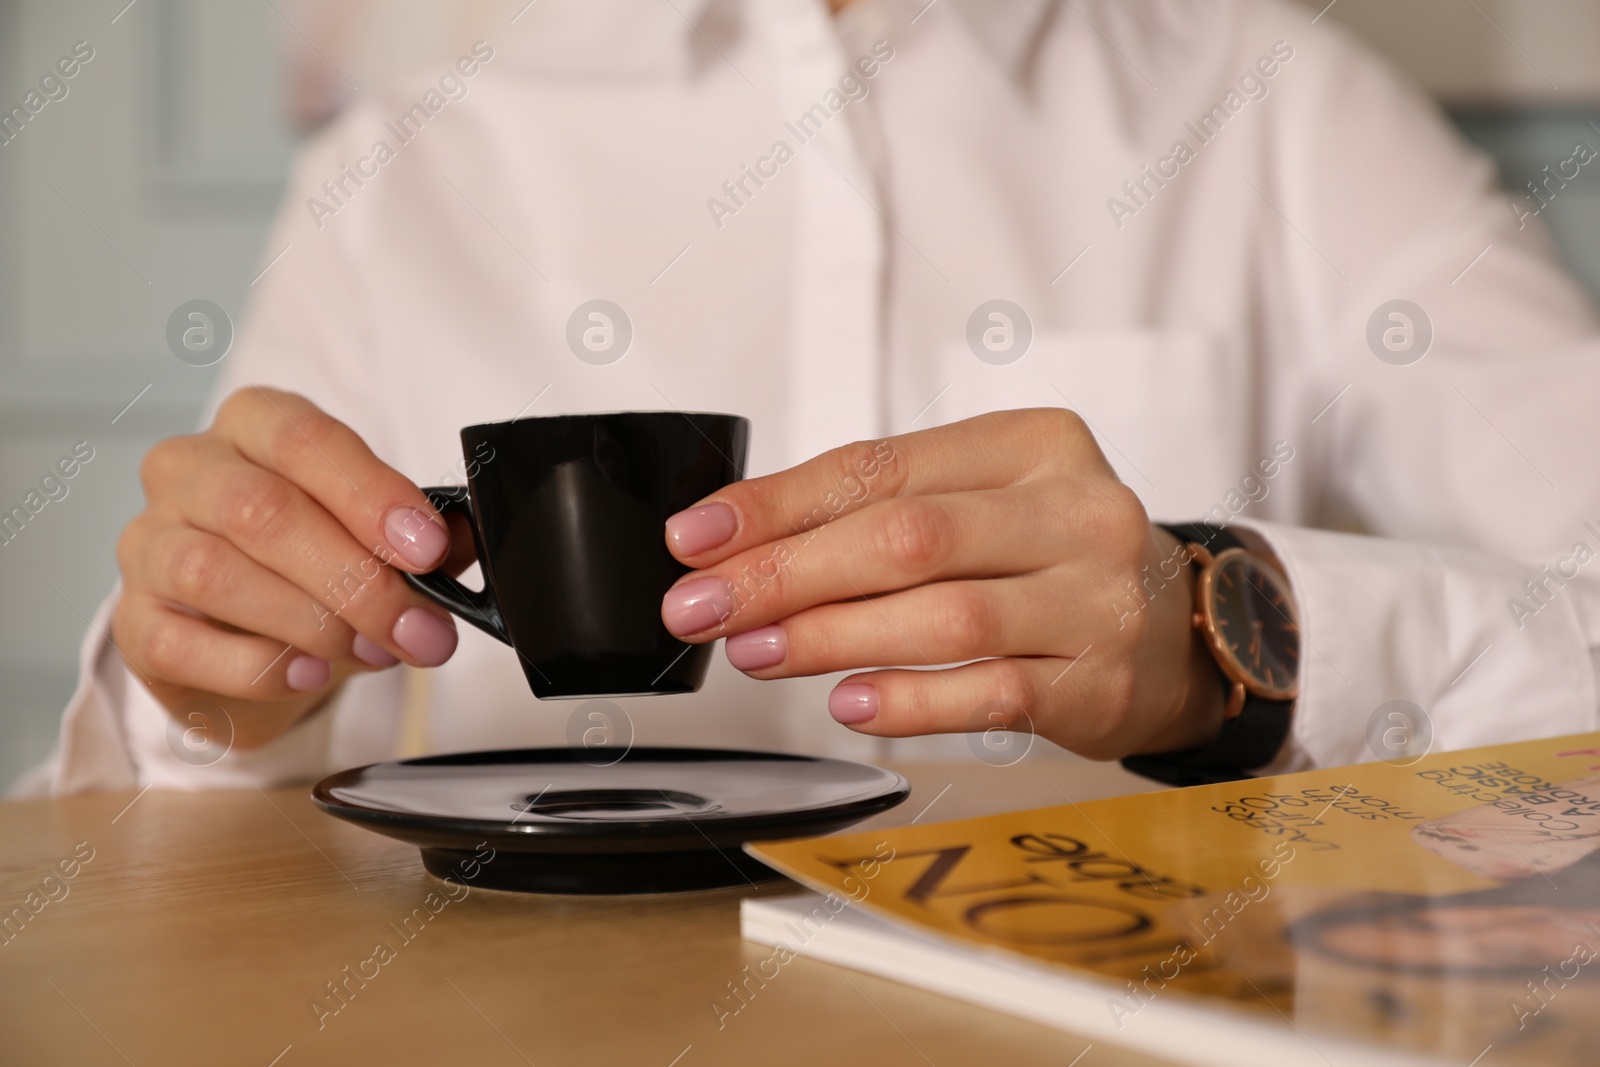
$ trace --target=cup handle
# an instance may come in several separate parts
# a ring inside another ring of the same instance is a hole
[[[418,575],[400,571],[405,581],[414,589],[472,625],[510,645],[511,639],[489,582],[485,568],[485,587],[481,592],[469,589],[441,570]],[[463,487],[427,487],[422,490],[442,515],[459,514],[467,519],[480,563],[484,559],[485,553],[473,515],[467,490]]]

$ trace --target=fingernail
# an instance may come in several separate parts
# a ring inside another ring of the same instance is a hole
[[[326,660],[307,655],[299,655],[288,664],[286,672],[286,683],[290,689],[302,692],[314,691],[326,686],[331,678],[331,666]]]
[[[400,506],[391,510],[385,518],[385,533],[390,546],[408,562],[417,567],[431,569],[443,561],[449,546],[449,533],[441,524],[434,521],[425,513],[414,507]]]
[[[683,510],[669,517],[666,522],[666,532],[678,557],[692,556],[724,544],[733,536],[737,526],[736,515],[730,507],[719,503]]]
[[[730,614],[732,606],[731,590],[727,582],[720,578],[708,577],[686,582],[671,589],[663,597],[662,620],[672,633],[679,636],[695,634],[715,626]]]
[[[878,710],[879,698],[876,689],[869,685],[840,685],[830,693],[828,704],[830,714],[837,722],[847,725],[856,725],[874,718]]]
[[[422,666],[437,666],[447,661],[455,650],[458,638],[455,628],[448,622],[424,608],[414,607],[404,612],[396,622],[392,632],[393,641]]]
[[[352,647],[353,656],[364,663],[377,668],[386,668],[398,664],[400,660],[385,649],[358,633],[354,639]]]
[[[758,670],[774,666],[782,662],[787,654],[787,637],[781,626],[773,624],[731,637],[725,643],[725,652],[730,663],[737,669],[744,671]]]

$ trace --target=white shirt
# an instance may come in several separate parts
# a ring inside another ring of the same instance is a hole
[[[422,485],[460,478],[460,426],[528,414],[664,408],[734,411],[754,420],[751,473],[773,472],[849,440],[885,437],[1003,408],[1070,405],[1088,419],[1113,465],[1158,520],[1233,518],[1263,533],[1285,564],[1301,609],[1305,648],[1292,736],[1271,771],[1370,760],[1369,719],[1389,699],[1412,700],[1429,715],[1436,749],[1595,729],[1600,565],[1582,565],[1600,544],[1600,355],[1594,314],[1534,223],[1522,227],[1484,159],[1465,148],[1433,108],[1344,36],[1295,7],[1254,1],[869,0],[832,19],[821,0],[543,0],[495,35],[460,100],[437,94],[444,64],[361,101],[303,150],[276,229],[223,388],[258,382],[301,392],[353,426],[383,458]],[[197,769],[174,756],[166,715],[104,642],[109,601],[90,634],[48,782],[52,789],[268,784],[395,755],[407,693],[401,669],[357,678],[328,706],[273,743]],[[757,682],[734,672],[720,656],[701,694],[623,701],[641,742],[767,747],[878,758],[911,751],[965,753],[960,741],[875,742],[833,724],[824,707],[831,679]],[[511,651],[465,625],[455,658],[426,676],[426,748],[450,750],[566,742],[572,703],[534,701]],[[627,355],[608,366],[578,360],[565,342],[569,315],[594,297],[620,304],[634,329]],[[1431,321],[1431,349],[1409,366],[1380,361],[1366,338],[1373,311],[1395,298],[1415,302]],[[966,338],[973,311],[994,298],[1020,305],[1032,326],[1031,346],[1010,364],[979,360]],[[387,125],[420,102],[427,124],[403,145]],[[1575,576],[1533,598],[1524,584],[1544,565]],[[370,175],[334,199],[322,191],[348,165]]]

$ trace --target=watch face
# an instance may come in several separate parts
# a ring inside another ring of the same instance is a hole
[[[1203,592],[1213,635],[1212,643],[1226,674],[1245,685],[1252,694],[1270,699],[1290,700],[1296,694],[1300,648],[1298,618],[1284,578],[1260,558],[1238,549],[1220,554],[1208,574]]]

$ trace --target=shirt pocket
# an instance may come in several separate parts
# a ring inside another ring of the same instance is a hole
[[[1200,331],[1132,329],[1105,330],[1037,333],[1024,356],[1005,366],[984,366],[967,353],[956,353],[955,403],[939,414],[948,420],[1000,409],[1047,406],[1069,408],[1083,416],[1119,477],[1139,495],[1154,519],[1196,519],[1234,487],[1250,465],[1246,452],[1254,434],[1251,416],[1253,390],[1242,355],[1219,338]]]

